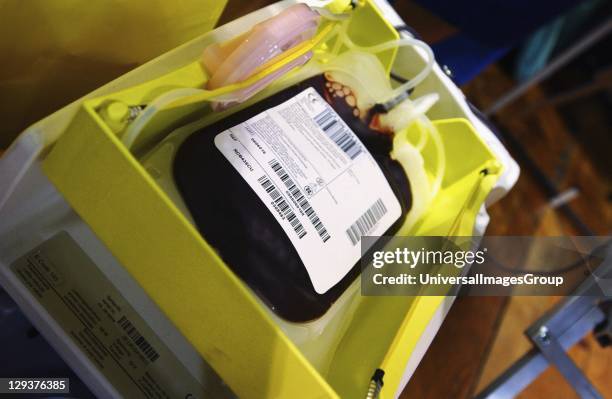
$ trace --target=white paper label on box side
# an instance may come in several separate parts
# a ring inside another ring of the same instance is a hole
[[[375,160],[355,134],[326,101],[312,88],[308,88],[291,99],[217,135],[214,144],[241,175],[264,203],[282,227],[293,244],[306,268],[315,289],[321,295],[340,281],[361,258],[361,235],[382,235],[401,215],[401,206]]]
[[[65,333],[123,397],[153,399],[190,398],[194,399],[215,396],[214,389],[203,386],[193,377],[172,351],[168,348],[68,233],[60,232],[14,262],[11,267],[16,275],[57,323],[61,326]]]

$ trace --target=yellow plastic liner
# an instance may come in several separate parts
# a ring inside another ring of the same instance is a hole
[[[179,2],[163,0],[109,0],[99,1],[77,0],[43,1],[0,0],[1,19],[0,28],[0,53],[4,56],[0,65],[0,118],[4,123],[0,135],[0,148],[7,146],[18,133],[30,124],[105,83],[191,39],[210,31],[216,24],[228,0],[183,0]]]

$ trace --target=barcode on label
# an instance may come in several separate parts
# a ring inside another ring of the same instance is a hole
[[[314,118],[319,127],[325,132],[327,136],[337,144],[341,148],[343,152],[353,160],[362,152],[362,148],[358,141],[337,115],[331,108],[327,108]]]
[[[269,178],[265,174],[258,179],[258,181],[261,185],[270,196],[282,214],[290,223],[295,232],[301,240],[306,235],[306,231],[305,229],[291,208],[287,203],[284,198]]]
[[[350,226],[346,231],[348,237],[353,245],[355,245],[361,240],[361,236],[367,235],[380,219],[387,213],[387,209],[381,199],[378,199],[375,203]]]
[[[118,323],[125,332],[134,343],[145,355],[152,363],[159,358],[159,354],[157,352],[125,316],[123,316],[119,319]]]
[[[308,201],[304,196],[299,188],[293,181],[282,166],[277,160],[273,159],[268,163],[279,177],[302,210],[306,214],[316,230],[321,239],[325,242],[330,239],[330,235],[318,216]]]

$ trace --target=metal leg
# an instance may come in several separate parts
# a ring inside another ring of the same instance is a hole
[[[553,363],[537,348],[531,350],[508,369],[486,388],[476,396],[476,399],[507,399],[514,398],[530,384],[544,371]],[[594,326],[598,325],[605,320],[605,315],[597,306],[593,306],[590,310],[584,313],[574,321],[574,323],[558,335],[556,339],[557,344],[563,350],[567,350],[592,331]]]
[[[604,262],[575,290],[574,295],[563,300],[526,330],[526,334],[534,344],[534,348],[514,364],[478,395],[475,399],[505,399],[514,398],[551,365],[555,366],[574,388],[581,398],[598,399],[602,397],[566,353],[567,350],[585,336],[594,331],[607,337],[607,329],[610,322],[608,318],[612,311],[612,300],[609,292],[602,288],[603,277],[608,275],[612,266],[612,255],[606,246],[606,254]]]
[[[483,113],[487,116],[492,115],[519,97],[531,87],[549,76],[568,63],[581,53],[600,40],[612,31],[612,19],[609,19],[589,33],[575,44],[563,52],[532,77],[526,81],[520,84],[499,99]]]
[[[571,359],[567,354],[557,339],[557,338],[550,334],[546,326],[542,326],[539,333],[531,337],[532,341],[550,364],[555,366],[570,384],[582,399],[603,399],[600,393],[595,389],[582,372]]]

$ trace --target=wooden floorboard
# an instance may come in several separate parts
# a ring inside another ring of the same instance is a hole
[[[405,399],[417,398],[422,399],[457,398],[470,398],[480,375],[481,368],[496,334],[497,326],[506,303],[507,298],[499,297],[458,297],[430,347],[400,398]]]

